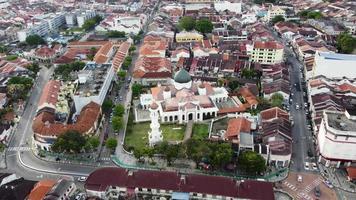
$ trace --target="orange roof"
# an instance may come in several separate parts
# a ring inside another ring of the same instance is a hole
[[[55,116],[54,112],[46,110],[41,111],[35,118],[33,122],[33,126],[32,127],[35,134],[47,136],[55,135],[58,136],[70,130],[74,130],[80,133],[84,134],[91,130],[94,126],[99,117],[101,109],[100,105],[94,102],[91,102],[85,106],[82,110],[75,124],[71,124],[55,123]]]
[[[58,92],[59,94],[61,84],[60,81],[56,80],[50,80],[45,86],[44,88],[38,104],[40,106],[46,103],[54,105],[57,103],[58,97]]]
[[[148,35],[144,39],[144,43],[139,50],[140,57],[141,56],[154,55],[158,55],[161,53],[158,51],[165,51],[168,45],[166,39],[162,37],[160,37]]]
[[[261,112],[260,113],[262,120],[263,121],[267,121],[279,118],[283,118],[287,120],[289,120],[289,116],[288,112],[287,112],[283,110],[278,107],[275,107],[268,109]]]
[[[241,88],[240,88],[239,92],[242,97],[247,101],[247,103],[246,107],[250,107],[252,105],[257,105],[258,103],[256,96],[252,94],[252,93],[247,87],[243,87]]]
[[[51,189],[55,184],[57,182],[53,180],[48,180],[44,179],[44,180],[39,181],[34,187],[31,191],[28,197],[28,200],[42,200],[45,196]]]
[[[95,47],[100,47],[106,44],[108,42],[106,41],[73,41],[68,44],[68,48],[76,47],[78,48],[82,47],[86,48],[90,47],[88,48]]]
[[[254,48],[259,49],[283,49],[283,45],[275,41],[265,41],[267,42],[259,41],[255,41],[254,44]]]
[[[169,60],[165,58],[155,57],[141,57],[136,61],[134,70],[133,75],[134,78],[141,78],[147,74],[150,73],[171,73],[172,69],[172,65],[170,61]]]
[[[240,117],[232,119],[230,119],[228,123],[227,131],[225,137],[230,139],[233,137],[237,137],[238,140],[239,138],[240,132],[250,133],[251,127],[251,122],[244,118]]]
[[[95,56],[93,60],[97,63],[100,64],[106,63],[105,62],[109,59],[108,54],[112,48],[113,47],[113,43],[112,42],[108,42],[102,46],[98,51]]]
[[[356,178],[356,167],[347,167],[346,170],[348,174],[348,178],[351,180],[355,180]]]

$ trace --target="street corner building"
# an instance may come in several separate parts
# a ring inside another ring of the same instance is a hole
[[[91,173],[87,179],[84,186],[88,196],[94,196],[105,199],[116,199],[122,197],[129,199],[141,198],[160,199],[180,199],[184,200],[193,199],[227,199],[232,200],[239,199],[274,200],[273,184],[269,182],[264,182],[252,180],[238,181],[231,178],[223,177],[200,175],[185,175],[174,172],[145,170],[131,171],[121,168],[100,168]]]

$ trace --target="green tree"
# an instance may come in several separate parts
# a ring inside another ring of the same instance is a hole
[[[0,53],[6,53],[7,51],[7,47],[1,44],[0,45]]]
[[[240,154],[238,158],[238,163],[240,168],[249,174],[254,175],[256,175],[262,173],[266,170],[266,164],[265,160],[262,156],[255,152],[251,151],[247,151],[240,153]]]
[[[233,151],[231,147],[231,144],[227,143],[217,143],[211,142],[213,143],[209,143],[210,149],[211,149],[211,153],[209,157],[211,165],[214,167],[212,168],[218,168],[222,167],[232,161]]]
[[[19,57],[16,55],[8,55],[8,57],[7,55],[5,59],[8,61],[12,61],[17,59]]]
[[[138,84],[133,84],[132,87],[132,93],[134,97],[138,97],[142,92],[142,85]]]
[[[125,79],[127,72],[123,70],[120,70],[120,72],[119,70],[117,74],[118,76],[119,77],[122,79]]]
[[[135,46],[131,46],[129,49],[129,53],[131,53],[135,51],[136,49],[136,47]]]
[[[87,144],[90,148],[91,149],[95,149],[99,147],[100,143],[100,141],[98,137],[96,136],[91,136],[93,137],[89,137],[87,140]]]
[[[178,158],[178,155],[180,147],[179,145],[169,145],[167,141],[164,141],[162,142],[156,146],[156,148],[157,152],[163,155],[165,155],[164,156],[166,160],[168,165],[170,166],[174,160]]]
[[[276,24],[277,22],[281,22],[285,21],[284,17],[282,15],[278,15],[276,16],[271,20],[272,24]]]
[[[44,44],[46,43],[41,36],[40,36],[36,34],[32,35],[30,35],[26,37],[26,43],[29,45],[37,45]]]
[[[232,91],[233,91],[238,88],[240,87],[240,83],[238,81],[234,80],[228,82],[228,86],[231,90]]]
[[[123,118],[119,116],[113,116],[112,119],[112,126],[115,131],[118,131],[122,129],[123,127]]]
[[[22,99],[26,99],[28,93],[33,84],[33,80],[30,78],[20,76],[16,76],[10,78],[7,84],[7,93],[13,100]]]
[[[188,16],[185,16],[181,18],[178,23],[180,29],[184,30],[189,31],[193,30],[195,27],[195,21],[192,17]]]
[[[115,116],[117,116],[122,117],[125,112],[125,107],[121,104],[119,104],[115,106],[113,112]]]
[[[40,70],[41,68],[37,62],[35,62],[31,64],[26,68],[29,70],[33,72],[35,74],[33,75],[37,75],[37,74]]]
[[[135,149],[133,154],[136,159],[141,159],[144,155],[144,150],[141,148],[137,148]]]
[[[107,31],[107,36],[110,38],[124,38],[126,37],[126,33],[122,31],[109,31],[108,33]]]
[[[241,72],[241,77],[248,79],[251,79],[257,77],[257,73],[254,69],[250,69],[244,68]]]
[[[131,65],[132,61],[132,57],[131,56],[127,56],[124,61],[122,65],[122,69],[127,70],[130,65]]]
[[[261,111],[272,107],[270,103],[266,98],[262,97],[257,97],[258,104],[257,109]]]
[[[211,152],[210,148],[209,147],[204,140],[196,140],[190,139],[185,143],[187,151],[187,156],[188,158],[193,160],[197,165],[201,162],[204,157],[208,157]]]
[[[195,29],[203,34],[210,33],[211,33],[213,29],[213,25],[211,21],[207,19],[200,19],[202,20],[198,20],[195,25]]]
[[[271,97],[271,103],[272,107],[280,107],[281,109],[284,100],[283,95],[279,93],[274,93]]]
[[[310,19],[322,19],[323,17],[322,13],[318,11],[312,11],[307,13],[307,18]]]
[[[111,137],[107,139],[106,142],[106,147],[111,150],[113,151],[117,147],[118,143],[116,138]]]
[[[63,153],[79,153],[85,145],[86,144],[86,140],[84,136],[82,136],[79,132],[72,130],[70,130],[63,134],[58,137],[52,145],[51,148],[54,152]]]
[[[105,111],[105,113],[110,111],[113,107],[113,103],[112,100],[108,99],[105,99],[102,105],[102,109],[104,113]]]
[[[356,38],[353,38],[350,34],[346,33],[341,33],[337,38],[336,42],[336,46],[340,53],[351,54],[354,50],[356,47]]]

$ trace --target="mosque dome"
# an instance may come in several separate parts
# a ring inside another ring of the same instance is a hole
[[[191,77],[190,75],[185,69],[181,68],[176,74],[174,78],[174,81],[178,83],[187,83],[191,81]]]

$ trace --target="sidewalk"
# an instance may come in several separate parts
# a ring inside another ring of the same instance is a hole
[[[356,185],[350,182],[346,179],[346,175],[342,173],[340,169],[330,168],[326,167],[323,165],[319,164],[319,169],[321,169],[321,175],[322,175],[324,179],[328,180],[331,182],[333,186],[341,190],[352,193],[356,193],[356,191],[355,189]],[[327,173],[324,172],[326,171]]]

